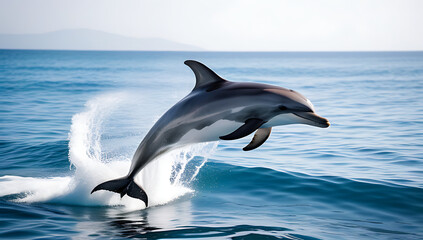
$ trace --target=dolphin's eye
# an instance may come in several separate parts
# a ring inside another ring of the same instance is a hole
[[[287,110],[288,108],[282,105],[278,107],[280,108],[278,109],[283,110]]]

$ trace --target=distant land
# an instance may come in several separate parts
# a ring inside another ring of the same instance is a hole
[[[115,34],[100,31],[84,29],[71,29],[67,30],[62,30],[38,34],[0,34],[0,49],[26,49],[59,50],[128,50],[151,51],[198,51],[205,50],[198,47],[186,44],[180,43],[158,38],[141,38],[127,37]]]

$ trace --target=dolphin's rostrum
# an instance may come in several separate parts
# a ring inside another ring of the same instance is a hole
[[[171,108],[157,121],[144,138],[138,147],[133,157],[131,166],[127,176],[100,184],[93,189],[91,193],[100,190],[106,190],[118,193],[123,197],[125,195],[142,200],[148,207],[148,197],[144,190],[134,182],[134,177],[150,162],[161,154],[178,147],[193,143],[222,140],[232,140],[242,138],[256,131],[252,140],[243,150],[247,151],[252,150],[260,146],[266,141],[270,134],[272,126],[300,123],[325,128],[330,126],[328,120],[315,114],[314,108],[310,101],[302,95],[295,91],[276,86],[257,83],[233,82],[225,80],[201,63],[193,60],[188,60],[184,63],[189,66],[195,74],[196,82],[194,89],[190,93]]]

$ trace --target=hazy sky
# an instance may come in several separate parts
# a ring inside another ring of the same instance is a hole
[[[423,50],[423,0],[294,0],[290,1],[278,0],[259,0],[255,1],[241,0],[215,0],[211,1],[193,0],[167,1],[147,1],[71,0],[67,1],[53,0],[0,0],[0,33],[40,33],[64,29],[86,28],[135,37],[156,37],[198,46],[208,50],[294,51],[381,50]]]

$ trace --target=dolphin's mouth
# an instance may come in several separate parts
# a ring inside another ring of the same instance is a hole
[[[316,114],[312,112],[295,112],[293,114],[301,118],[311,121],[313,123],[310,125],[318,126],[316,127],[326,128],[330,126],[330,125],[329,121],[325,118],[321,117]]]

